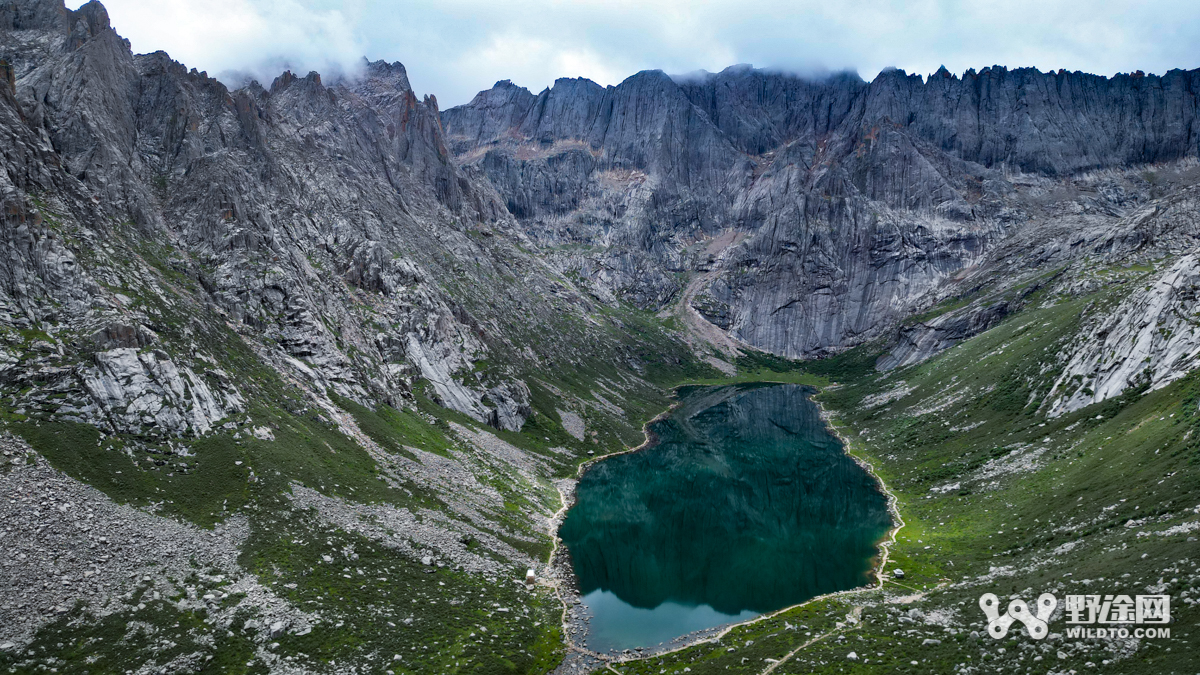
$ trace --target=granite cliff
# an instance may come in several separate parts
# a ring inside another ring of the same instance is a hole
[[[930,307],[951,279],[981,264],[998,243],[1022,231],[1049,228],[1043,192],[1095,171],[1173,163],[1197,157],[1195,90],[1200,71],[1173,71],[1161,77],[1138,73],[1109,77],[995,67],[957,77],[942,69],[928,78],[887,70],[870,83],[847,73],[816,80],[736,66],[719,73],[671,78],[660,72],[643,72],[607,89],[585,80],[560,80],[537,96],[507,81],[442,114],[449,145],[459,162],[486,175],[530,237],[555,250],[557,265],[579,273],[599,297],[620,297],[642,306],[660,309],[681,297],[688,273],[705,273],[690,303],[712,322],[754,347],[797,358],[829,354],[880,337],[907,314]],[[1095,224],[1110,224],[1149,199],[1152,186],[1132,175],[1099,194]]]

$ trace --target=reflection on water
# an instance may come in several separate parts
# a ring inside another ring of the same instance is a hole
[[[592,620],[588,636],[588,644],[596,649],[603,650],[611,648],[622,649],[629,647],[656,644],[690,632],[728,623],[744,621],[754,617],[758,613],[748,610],[735,614],[724,614],[707,605],[687,605],[672,601],[667,601],[652,609],[635,607],[622,600],[610,591],[596,589],[581,598],[596,619]]]
[[[598,651],[651,645],[699,629],[741,620],[822,594],[866,584],[877,542],[891,525],[885,499],[870,476],[843,453],[839,440],[830,435],[808,396],[813,390],[795,385],[689,388],[680,392],[681,405],[667,418],[651,425],[652,447],[598,462],[580,479],[575,506],[568,513],[560,532],[570,554],[591,619],[587,645]]]

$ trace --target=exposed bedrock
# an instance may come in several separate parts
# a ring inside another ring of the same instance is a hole
[[[749,235],[722,259],[709,287],[697,294],[692,305],[721,328],[755,346],[792,357],[832,353],[882,335],[904,316],[934,304],[948,280],[977,264],[995,242],[1023,228],[1039,227],[1051,216],[1038,200],[1087,171],[1175,161],[1197,155],[1195,89],[1200,71],[1173,71],[1164,76],[1120,75],[1116,77],[995,67],[957,77],[942,69],[928,79],[888,70],[869,83],[847,73],[814,80],[737,65],[719,73],[674,78],[649,70],[608,88],[581,79],[562,79],[537,95],[504,80],[469,103],[440,113],[450,146],[460,164],[486,176],[529,236],[549,249],[557,265],[579,273],[602,301],[620,297],[651,309],[677,301],[684,284],[679,276],[713,269],[707,244],[732,229]],[[1113,222],[1144,202],[1152,186],[1140,185],[1131,192],[1102,192],[1106,214]]]

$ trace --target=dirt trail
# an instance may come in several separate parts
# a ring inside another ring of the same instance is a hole
[[[819,641],[824,640],[837,634],[847,630],[852,630],[861,627],[861,622],[860,620],[863,606],[855,606],[847,618],[853,617],[853,621],[847,621],[845,625],[840,624],[837,628],[817,636],[805,642],[788,653],[780,659],[769,664],[759,675],[768,675],[778,667],[786,662],[801,651]]]

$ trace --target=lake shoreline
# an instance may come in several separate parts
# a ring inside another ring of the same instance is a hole
[[[877,490],[885,499],[891,526],[875,543],[879,551],[872,559],[868,574],[874,577],[872,581],[864,585],[814,596],[796,604],[763,613],[747,620],[723,624],[681,635],[667,642],[620,651],[598,652],[578,643],[574,636],[578,635],[582,642],[589,628],[582,614],[571,620],[572,607],[580,607],[578,581],[557,529],[554,530],[555,545],[552,566],[571,580],[569,597],[559,596],[563,606],[563,638],[569,652],[585,657],[597,666],[633,662],[677,652],[702,644],[718,642],[732,630],[764,621],[815,602],[878,590],[883,587],[889,554],[904,523],[899,511],[898,500],[871,463],[853,452],[850,440],[835,423],[835,416],[815,397],[830,386],[782,381],[760,380],[759,381],[731,383],[723,386],[736,386],[748,384],[777,385],[800,385],[810,390],[803,397],[815,405],[825,431],[839,443],[841,451],[870,476]],[[644,441],[635,447],[589,459],[579,465],[575,477],[561,481],[572,483],[568,490],[559,489],[563,505],[554,524],[559,529],[566,512],[577,502],[576,487],[587,469],[600,460],[633,453],[655,446],[659,440],[650,426],[668,417],[684,403],[677,400],[643,425]],[[672,395],[678,399],[680,388],[715,385],[685,383],[671,387]],[[573,661],[569,657],[555,672],[565,672],[568,661]]]

